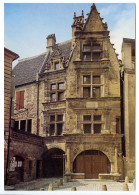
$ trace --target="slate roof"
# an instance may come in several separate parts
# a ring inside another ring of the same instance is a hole
[[[68,60],[71,50],[71,40],[67,41],[62,43],[56,44],[54,48],[52,53],[51,54],[49,58],[49,60],[59,52],[60,55],[65,58],[65,61]]]
[[[25,84],[30,83],[36,80],[36,75],[38,71],[39,73],[39,69],[40,69],[46,55],[46,53],[44,53],[32,58],[30,58],[19,61],[19,63],[14,67],[13,72],[12,74],[15,75],[15,80],[14,78],[15,86],[16,86]]]
[[[15,67],[14,67],[13,71],[13,75],[15,75],[14,82],[16,87],[17,86],[18,86],[34,82],[36,79],[36,74],[39,73],[39,72],[42,67],[43,63],[46,58],[48,54],[47,52],[41,54],[31,58],[26,58],[22,60],[21,59]],[[57,52],[56,53],[57,49],[60,53],[65,59],[65,61],[69,58],[71,50],[71,41],[72,40],[57,44],[56,44],[53,51],[48,59],[48,61],[51,60],[52,56],[55,56]]]

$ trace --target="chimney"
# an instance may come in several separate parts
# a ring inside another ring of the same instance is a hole
[[[47,48],[46,46],[48,52],[49,50],[51,52],[52,51],[54,46],[55,46],[56,42],[56,39],[55,34],[52,34],[48,35],[46,39],[47,39]]]

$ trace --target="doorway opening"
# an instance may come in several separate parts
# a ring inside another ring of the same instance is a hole
[[[43,154],[43,176],[48,178],[53,177],[63,177],[65,164],[64,159],[64,154],[65,154],[63,150],[57,148],[53,148],[47,151]]]
[[[110,162],[106,155],[100,151],[96,150],[87,150],[82,152],[75,158],[75,159],[73,163],[73,172],[76,173],[85,173],[85,178],[88,179],[97,179],[99,175],[99,173],[110,173]]]

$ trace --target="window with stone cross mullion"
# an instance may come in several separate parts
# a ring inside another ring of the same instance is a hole
[[[50,117],[50,135],[56,135],[54,136],[61,135],[62,135],[63,131],[63,114],[61,113],[53,113],[55,114],[51,114]],[[53,129],[54,127],[54,131]]]
[[[83,97],[87,98],[91,97],[89,98],[96,98],[101,97],[101,76],[93,73],[92,72],[89,74],[84,74],[83,77]]]
[[[57,83],[52,83],[50,87],[50,94],[51,98],[50,96],[51,100],[51,101],[55,102],[53,101],[59,101],[64,99],[64,82],[55,82]]]

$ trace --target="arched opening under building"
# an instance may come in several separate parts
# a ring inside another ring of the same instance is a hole
[[[63,177],[64,170],[65,164],[64,166],[65,162],[64,157],[65,152],[62,150],[57,148],[53,148],[51,149],[50,149],[43,154],[43,176],[48,178],[53,177]]]
[[[73,172],[76,173],[85,173],[85,178],[88,179],[97,179],[99,175],[99,173],[110,173],[110,162],[108,158],[103,152],[96,150],[87,150],[82,152],[75,158],[75,159],[73,163]]]

